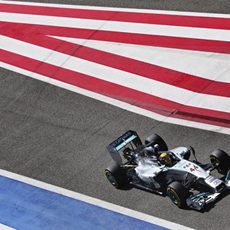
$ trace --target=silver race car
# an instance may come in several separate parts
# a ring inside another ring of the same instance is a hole
[[[147,138],[143,144],[137,133],[134,131],[129,130],[110,144],[107,148],[112,158],[115,162],[112,166],[105,169],[105,174],[110,183],[117,188],[123,188],[132,185],[136,187],[160,194],[169,197],[174,204],[181,208],[187,207],[198,210],[202,209],[208,204],[216,200],[221,194],[230,189],[230,156],[222,150],[218,149],[214,150],[210,155],[210,163],[204,164],[200,163],[196,158],[194,149],[191,147],[179,147],[169,150],[164,140],[159,135],[154,134]],[[216,177],[210,174],[215,170],[223,177]],[[194,160],[190,160],[191,153],[194,157]]]

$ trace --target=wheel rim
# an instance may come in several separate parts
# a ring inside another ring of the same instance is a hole
[[[117,187],[117,182],[115,178],[112,174],[111,172],[106,170],[105,175],[106,173],[106,176],[109,181],[113,186]]]
[[[220,164],[220,160],[214,156],[211,156],[210,159],[212,164],[216,165],[217,166],[221,165]]]
[[[168,192],[168,195],[171,200],[175,205],[179,206],[180,205],[180,201],[179,201],[178,197],[174,191],[170,189]]]

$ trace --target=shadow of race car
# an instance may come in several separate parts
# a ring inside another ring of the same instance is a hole
[[[201,163],[196,159],[195,150],[191,147],[179,147],[169,150],[166,143],[159,135],[155,134],[148,137],[143,144],[136,131],[129,130],[106,147],[114,161],[113,165],[105,169],[105,174],[109,182],[116,188],[121,189],[131,185],[152,192],[169,197],[173,203],[181,209],[187,207],[192,209],[201,210],[208,204],[214,202],[221,193],[230,189],[230,156],[222,150],[218,149],[214,150],[210,155],[210,162],[206,164]],[[216,177],[210,174],[215,170],[223,177]],[[190,155],[194,155],[194,160],[190,160]]]

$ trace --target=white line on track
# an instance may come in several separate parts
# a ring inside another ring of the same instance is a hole
[[[15,230],[15,229],[8,226],[4,225],[0,223],[0,230]]]
[[[160,121],[189,127],[202,129],[230,135],[230,128],[228,128],[217,126],[196,122],[179,119],[175,118],[162,116],[156,113],[143,109],[127,103],[108,97],[81,88],[59,81],[49,78],[43,75],[37,74],[20,68],[1,62],[0,63],[0,67],[13,71],[32,78],[51,84],[68,90],[73,92],[78,93],[97,100],[113,105],[126,110],[132,112]]]
[[[197,93],[177,87],[154,80],[106,66],[71,56],[45,48],[15,39],[4,36],[0,36],[0,47],[1,49],[16,53],[33,59],[60,67],[77,72],[85,74],[92,77],[120,85],[145,93],[172,101],[190,106],[224,112],[230,112],[230,98],[219,96]]]
[[[69,28],[78,28],[87,29],[108,31],[121,32],[143,34],[154,35],[167,36],[187,38],[202,39],[214,40],[225,41],[230,41],[230,30],[218,29],[197,28],[181,26],[173,26],[150,24],[122,22],[101,20],[83,19],[62,17],[50,16],[37,15],[8,13],[1,12],[0,17],[0,21],[31,24],[40,25],[59,26]]]
[[[60,8],[73,9],[80,9],[99,10],[113,11],[122,12],[128,12],[147,13],[159,14],[176,15],[199,16],[210,17],[230,18],[230,14],[207,13],[189,12],[171,11],[161,10],[141,9],[130,8],[110,7],[90,6],[79,5],[59,4],[44,3],[26,2],[21,2],[10,1],[0,0],[0,4],[11,4],[16,5],[35,6],[54,7]]]
[[[218,132],[221,133],[230,134],[230,129],[226,128],[194,122],[188,121],[172,118],[167,118],[158,114],[133,106],[129,104],[106,97],[71,85],[51,79],[41,75],[37,74],[0,62],[0,66],[2,67],[45,82],[82,94],[96,99],[119,107],[149,117],[166,122],[183,125],[191,127],[195,127]],[[51,191],[60,194],[76,199],[77,199],[117,212],[143,220],[151,223],[158,224],[167,228],[174,229],[185,229],[192,229],[184,226],[180,225],[161,219],[135,211],[119,206],[106,202],[71,191],[55,186],[42,182],[6,171],[4,170],[0,170],[0,175],[20,181],[31,185]],[[108,10],[114,11],[132,12],[153,13],[179,15],[204,16],[209,17],[215,17],[230,18],[230,15],[219,14],[199,13],[169,11],[153,10],[146,10],[119,8],[99,7],[83,6],[67,5],[63,5],[35,3],[22,2],[6,1],[0,1],[0,3],[22,5],[48,6],[66,8],[85,9]],[[4,225],[0,224],[0,229],[7,230],[11,230],[13,229]]]
[[[113,42],[101,41],[94,40],[73,38],[66,37],[50,36],[58,39],[77,44],[118,55],[130,58],[144,62],[152,64],[179,71],[185,73],[220,82],[230,83],[229,73],[230,71],[230,54],[224,54],[208,52],[186,50],[171,48],[153,47],[149,46],[129,44]]]
[[[178,224],[159,218],[149,215],[136,211],[120,206],[91,197],[75,192],[59,187],[43,182],[23,176],[8,171],[2,170],[0,168],[0,175],[5,177],[19,181],[30,185],[50,191],[58,194],[62,195],[88,203],[100,207],[119,213],[151,223],[157,225],[159,225],[166,228],[178,230],[191,230],[193,229],[179,224]],[[11,228],[6,228],[3,230],[11,230]]]

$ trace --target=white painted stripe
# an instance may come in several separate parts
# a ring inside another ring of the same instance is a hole
[[[8,13],[1,12],[0,17],[0,21],[41,25],[58,26],[72,28],[78,28],[98,30],[118,32],[136,33],[139,34],[156,35],[169,36],[187,38],[203,39],[225,41],[230,41],[230,30],[218,29],[196,28],[192,27],[176,26],[159,25],[151,24],[137,23],[121,22],[101,20],[71,18],[51,16],[46,16],[36,15]]]
[[[196,122],[179,119],[171,117],[166,117],[156,113],[141,108],[121,101],[108,97],[102,95],[94,92],[90,91],[59,81],[47,77],[43,75],[37,74],[20,68],[1,62],[0,63],[0,67],[10,70],[41,81],[57,86],[76,93],[98,100],[102,102],[107,103],[125,110],[141,115],[148,117],[152,119],[164,122],[188,127],[211,131],[219,133],[226,134],[230,135],[230,128],[228,128],[217,126]]]
[[[3,230],[15,230],[15,229],[8,226],[4,225],[0,223],[0,229]]]
[[[10,51],[21,55],[60,67],[85,74],[99,79],[124,86],[145,93],[186,105],[196,107],[220,111],[226,112],[230,112],[230,98],[212,95],[203,94],[197,93],[147,78],[141,76],[116,69],[106,66],[91,62],[78,58],[61,53],[24,42],[4,36],[0,36],[0,48],[4,50]]]
[[[23,5],[28,6],[36,6],[53,7],[69,9],[80,9],[99,10],[113,11],[122,12],[128,12],[145,13],[162,14],[173,15],[177,15],[198,16],[210,17],[225,18],[230,18],[230,15],[228,14],[209,13],[193,12],[172,11],[162,10],[142,9],[130,8],[110,7],[108,7],[80,5],[58,4],[48,3],[23,2],[19,1],[21,2],[10,1],[0,0],[0,3],[3,4]]]
[[[65,37],[51,36],[53,37],[76,44],[82,45],[91,48],[130,58],[144,62],[160,66],[178,71],[211,80],[222,82],[230,83],[229,72],[230,74],[230,54],[225,54],[206,52],[197,51],[185,50],[170,48],[155,47],[140,45],[128,44],[112,42],[80,39]]]
[[[43,189],[72,198],[78,200],[94,205],[119,213],[132,217],[151,223],[157,225],[171,229],[180,230],[192,230],[191,228],[178,224],[162,219],[152,216],[139,212],[120,206],[91,197],[75,192],[46,183],[36,180],[23,176],[10,172],[4,170],[0,170],[0,175],[9,178]]]

